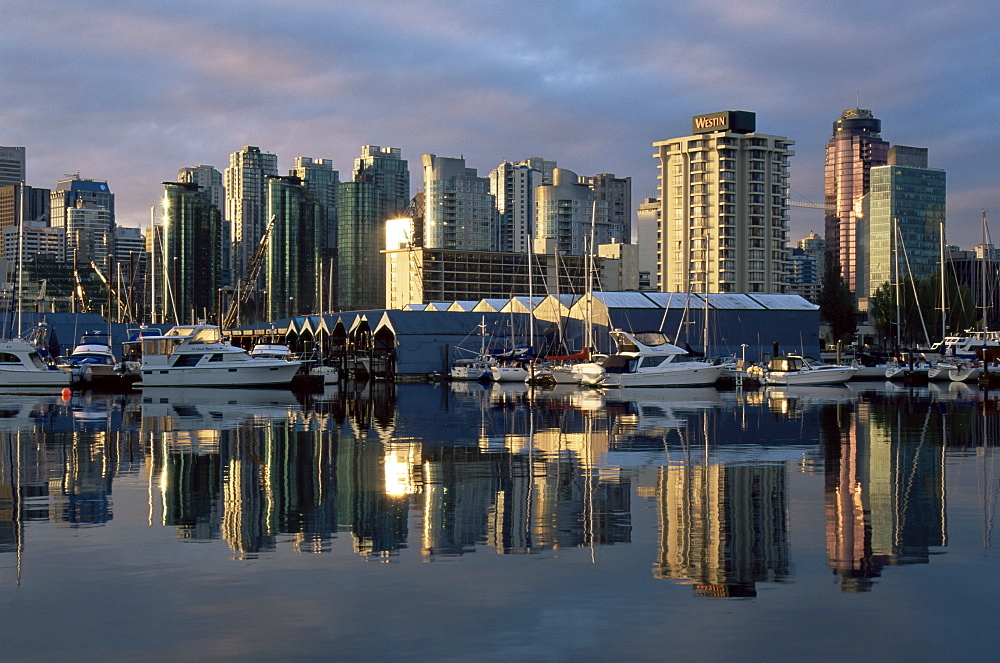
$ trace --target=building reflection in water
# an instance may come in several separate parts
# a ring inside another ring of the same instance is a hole
[[[0,554],[24,549],[23,524],[41,520],[71,527],[96,526],[113,520],[112,488],[116,477],[146,473],[150,484],[149,522],[175,528],[180,540],[225,540],[237,559],[257,555],[290,540],[298,553],[327,553],[340,533],[364,558],[387,561],[411,545],[426,560],[488,548],[499,554],[525,554],[632,542],[632,496],[656,503],[659,523],[654,576],[688,583],[704,596],[753,596],[761,582],[780,582],[791,576],[787,474],[795,461],[823,458],[827,559],[843,591],[867,591],[886,566],[928,562],[935,549],[946,545],[945,451],[965,451],[1000,439],[995,402],[952,390],[927,399],[892,393],[856,394],[842,390],[749,392],[736,395],[709,390],[576,391],[539,392],[523,386],[397,386],[377,383],[360,389],[344,388],[303,401],[286,391],[148,390],[140,396],[0,396]],[[984,495],[997,493],[993,476]],[[771,456],[748,457],[769,448]]]
[[[825,491],[828,564],[836,575],[841,589],[846,592],[869,591],[886,566],[929,562],[932,547],[944,547],[947,542],[945,483],[946,426],[950,423],[947,409],[935,407],[933,403],[900,398],[859,399],[856,410],[828,410],[821,421],[825,458]]]

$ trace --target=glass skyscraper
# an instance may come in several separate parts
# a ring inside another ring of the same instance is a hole
[[[193,323],[200,319],[209,319],[217,313],[220,264],[221,260],[221,212],[211,201],[207,192],[194,183],[164,182],[164,191],[160,232],[162,237],[162,258],[155,261],[159,274],[157,285],[162,294],[158,299],[163,302],[166,318],[178,324]]]
[[[326,217],[324,208],[297,176],[281,177],[268,177],[268,217],[275,220],[268,245],[266,265],[267,319],[273,320],[317,312],[319,281],[323,273],[320,268],[325,252],[324,226]]]
[[[859,281],[865,277],[859,273],[858,230],[862,197],[869,192],[870,168],[887,164],[889,143],[880,137],[881,121],[873,117],[871,110],[856,108],[843,111],[839,120],[833,123],[833,135],[826,146],[825,167],[825,231],[826,247],[840,267],[841,274],[852,291],[860,294]]]
[[[884,283],[894,284],[898,273],[902,277],[909,275],[916,279],[927,278],[940,270],[941,236],[945,219],[946,187],[946,175],[943,170],[899,165],[872,167],[870,175],[870,191],[863,206],[865,217],[860,225],[859,240],[861,258],[859,292],[863,309],[868,309],[864,298],[871,298]]]

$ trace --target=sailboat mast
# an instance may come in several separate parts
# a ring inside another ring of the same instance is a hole
[[[941,299],[941,334],[942,344],[947,334],[947,320],[946,295],[945,280],[946,276],[945,265],[945,228],[943,219],[940,223],[940,271],[941,289],[940,293]]]
[[[17,335],[20,339],[23,329],[23,310],[22,301],[23,291],[24,253],[24,228],[26,220],[26,184],[23,179],[21,183],[20,210],[20,220],[18,232],[18,259],[17,263],[18,267],[17,290]]]
[[[896,308],[896,343],[897,349],[901,348],[901,330],[902,324],[900,282],[899,257],[898,226],[897,220],[894,216],[893,221],[893,237],[894,277]]]

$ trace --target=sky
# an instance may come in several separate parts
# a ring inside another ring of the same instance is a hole
[[[658,193],[652,142],[690,134],[691,116],[723,110],[755,111],[758,131],[795,140],[790,176],[792,201],[822,203],[824,147],[842,110],[861,106],[882,120],[882,137],[891,143],[929,148],[929,166],[947,171],[947,242],[969,248],[981,241],[981,210],[1000,212],[1000,12],[987,0],[744,0],[410,1],[205,0],[3,0],[0,4],[0,145],[27,147],[27,184],[50,189],[68,175],[107,181],[115,196],[119,225],[147,225],[165,181],[176,180],[178,167],[207,164],[224,171],[231,153],[248,144],[278,155],[280,173],[288,172],[296,156],[331,159],[346,181],[363,144],[400,148],[410,165],[412,194],[421,188],[421,154],[462,157],[483,176],[502,162],[540,156],[580,175],[607,173],[632,177],[634,206]],[[790,240],[823,230],[822,210],[792,207]]]

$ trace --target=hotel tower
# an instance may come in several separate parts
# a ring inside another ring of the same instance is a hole
[[[658,238],[657,271],[662,275],[660,285],[664,292],[703,292],[780,293],[785,292],[788,224],[788,162],[794,142],[785,137],[756,133],[755,113],[744,111],[726,111],[693,117],[691,135],[653,143],[659,163],[661,231]]]

